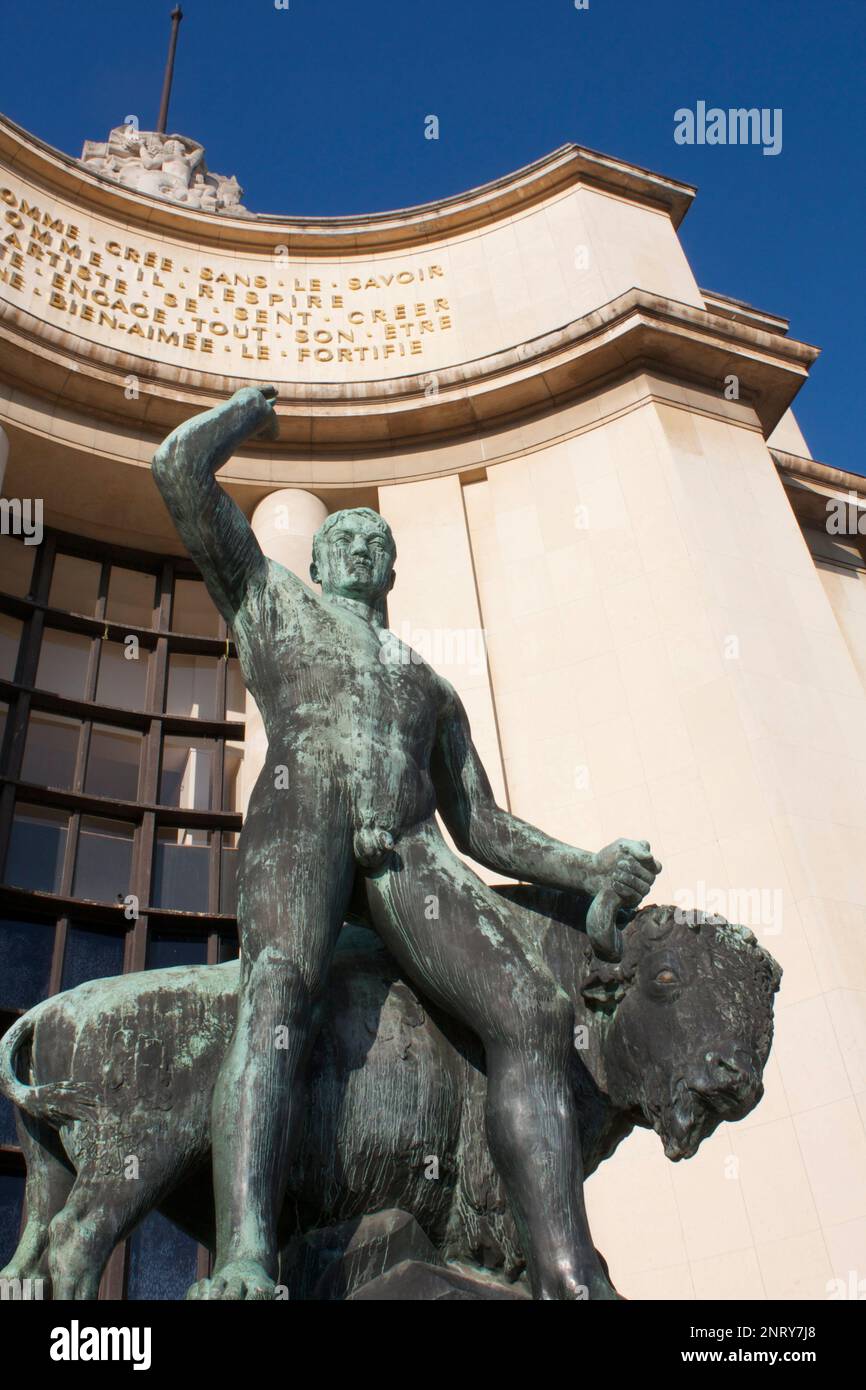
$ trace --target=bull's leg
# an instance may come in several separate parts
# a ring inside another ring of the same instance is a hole
[[[436,825],[430,822],[404,835],[384,868],[368,878],[368,899],[378,932],[413,982],[434,1001],[473,1030],[485,1047],[488,1075],[486,1126],[491,1154],[505,1187],[527,1259],[534,1297],[542,1301],[617,1298],[602,1269],[590,1235],[584,1203],[579,1118],[571,1086],[574,1008],[533,947],[518,908],[490,890],[447,848]]]
[[[75,1175],[62,1148],[57,1132],[46,1124],[19,1112],[17,1119],[18,1136],[27,1165],[25,1196],[26,1220],[17,1248],[7,1266],[0,1271],[0,1278],[24,1280],[42,1279],[49,1283],[47,1254],[50,1222],[63,1207],[73,1184]]]
[[[236,1029],[214,1091],[212,1127],[217,1248],[213,1275],[193,1286],[187,1297],[199,1299],[265,1299],[273,1297],[278,1261],[277,1227],[290,1162],[300,1138],[306,1101],[306,1068],[313,1042],[314,1009],[324,985],[355,877],[349,817],[331,787],[309,785],[310,804],[279,807],[280,791],[255,801],[244,828],[243,854],[239,868],[239,919],[242,972]]]
[[[141,1217],[157,1205],[168,1181],[159,1184],[152,1176],[145,1189],[140,1183],[121,1179],[111,1181],[82,1173],[75,1181],[65,1206],[52,1220],[49,1230],[48,1264],[54,1298],[64,1300],[96,1300],[106,1264],[117,1244],[131,1232]]]

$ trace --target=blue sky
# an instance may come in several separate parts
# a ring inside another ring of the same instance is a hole
[[[237,173],[252,210],[303,214],[351,213],[407,206],[463,190],[510,171],[570,140],[697,185],[700,193],[680,232],[699,283],[791,318],[791,333],[825,350],[795,408],[815,458],[842,468],[866,473],[863,455],[864,164],[863,66],[866,53],[866,8],[861,0],[595,0],[579,11],[572,0],[367,0],[289,0],[289,9],[277,9],[273,0],[186,0],[169,126],[204,142],[212,169]],[[146,129],[156,121],[171,1],[41,0],[37,7],[4,2],[2,20],[4,67],[0,110],[48,142],[72,155],[133,113]],[[770,158],[753,146],[687,146],[674,143],[674,111],[703,100],[710,106],[783,109],[783,152]],[[427,114],[440,118],[439,141],[422,138]]]

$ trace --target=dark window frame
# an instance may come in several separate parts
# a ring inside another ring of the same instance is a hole
[[[225,742],[243,742],[245,724],[225,719],[229,661],[238,657],[224,620],[220,616],[217,637],[175,632],[169,626],[176,578],[202,580],[198,570],[189,558],[158,554],[47,529],[37,550],[28,595],[20,597],[0,592],[0,611],[23,622],[13,680],[0,682],[0,701],[8,705],[6,731],[0,749],[0,867],[5,865],[17,802],[39,804],[70,813],[60,892],[49,893],[11,887],[0,880],[0,913],[54,924],[54,940],[48,997],[60,990],[71,924],[113,929],[124,936],[123,974],[145,969],[149,936],[152,931],[200,935],[206,940],[209,965],[225,958],[226,942],[236,938],[236,918],[220,911],[223,839],[230,840],[242,826],[242,815],[221,809],[196,811],[159,804],[163,740],[169,735],[213,740],[211,806],[223,807]],[[101,816],[134,823],[130,892],[139,900],[138,917],[127,918],[125,903],[98,903],[74,897],[72,890],[83,816]],[[151,899],[157,830],[175,825],[209,830],[208,911],[192,912],[153,906]],[[64,715],[80,723],[72,787],[67,790],[38,786],[20,778],[30,714],[34,711]],[[83,792],[94,723],[142,734],[136,801],[127,802]],[[95,701],[103,641],[121,642],[132,634],[149,657],[143,709],[124,709]],[[202,719],[165,713],[169,656],[176,653],[217,658],[215,719]],[[74,698],[36,687],[35,680],[45,631],[53,629],[79,634],[91,640],[83,698]],[[96,560],[101,566],[97,604],[92,617],[66,611],[48,603],[57,555]],[[105,619],[112,565],[153,575],[155,583],[151,626],[129,626]],[[125,1293],[128,1259],[126,1243],[113,1254],[99,1296],[120,1299]],[[0,1173],[23,1173],[23,1157],[17,1145],[0,1145]],[[202,1248],[199,1255],[199,1274],[207,1273],[208,1255]],[[5,1011],[0,1028],[17,1017],[14,1009]]]

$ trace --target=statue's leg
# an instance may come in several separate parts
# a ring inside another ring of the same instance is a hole
[[[571,1083],[574,1014],[572,1003],[518,928],[514,906],[491,890],[447,848],[435,824],[404,834],[382,870],[368,876],[368,901],[379,933],[413,982],[442,1008],[474,1030],[485,1047],[488,1074],[487,1131],[491,1155],[503,1181],[521,1238],[536,1299],[553,1300],[617,1297],[601,1267],[592,1242],[585,1210],[579,1120]]]
[[[579,1127],[570,1078],[573,1014],[567,996],[557,999],[555,981],[533,980],[524,1017],[507,1012],[499,1028],[489,1030],[484,1040],[488,1077],[486,1124],[490,1152],[504,1182],[526,1256],[534,1297],[543,1300],[609,1299],[617,1297],[602,1269],[590,1235],[583,1195],[583,1174]]]
[[[350,818],[334,785],[310,786],[303,797],[269,787],[267,797],[260,778],[244,827],[238,877],[238,915],[241,949],[241,985],[235,1033],[215,1086],[212,1117],[217,1249],[213,1276],[192,1287],[187,1297],[213,1299],[271,1299],[277,1270],[277,1226],[289,1165],[300,1137],[306,1104],[306,1066],[312,1045],[314,1008],[324,986],[355,878]]]
[[[27,1165],[27,1177],[25,1193],[26,1221],[18,1245],[7,1266],[0,1271],[0,1278],[22,1279],[48,1278],[47,1258],[50,1223],[66,1202],[76,1176],[67,1160],[57,1132],[45,1123],[20,1112],[17,1117],[18,1136]]]

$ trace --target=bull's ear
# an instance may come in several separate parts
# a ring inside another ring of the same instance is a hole
[[[612,1013],[627,992],[628,980],[620,966],[608,966],[600,965],[586,978],[581,987],[582,997],[589,1008],[598,1012]]]

